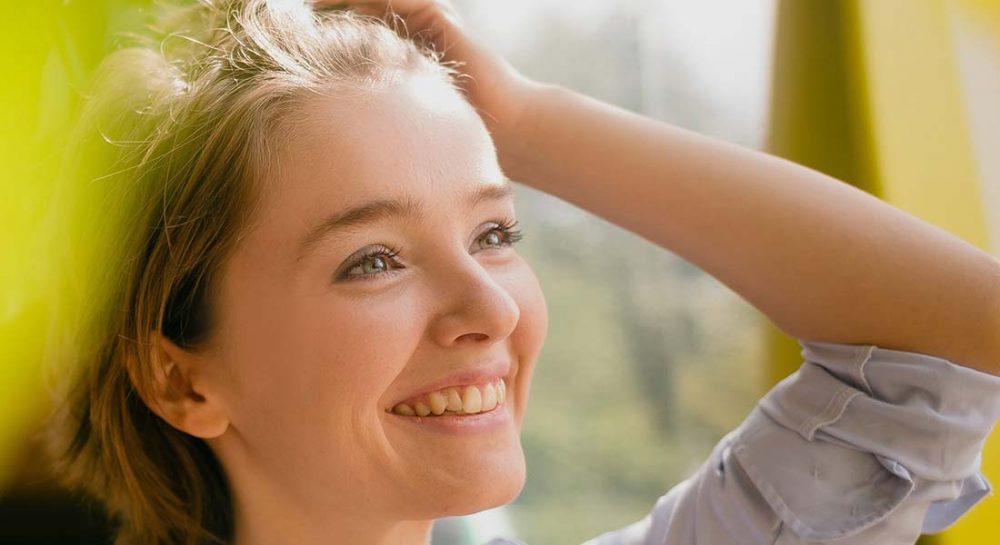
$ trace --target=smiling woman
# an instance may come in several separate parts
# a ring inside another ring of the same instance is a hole
[[[464,33],[458,16],[444,0],[399,0],[327,7],[300,0],[206,0],[163,18],[160,41],[116,53],[106,61],[80,127],[75,179],[62,197],[97,203],[106,251],[89,259],[101,276],[83,299],[90,313],[68,359],[79,364],[52,424],[53,438],[66,480],[102,499],[121,523],[119,543],[424,545],[434,519],[477,512],[513,501],[527,475],[519,434],[549,317],[538,281],[512,246],[521,239],[508,176],[567,199],[688,258],[738,291],[802,344],[803,366],[768,392],[739,427],[724,437],[694,474],[664,494],[644,519],[591,541],[606,545],[675,545],[701,543],[904,545],[953,523],[991,490],[979,467],[983,442],[1000,415],[998,260],[864,193],[801,166],[642,118],[563,89],[527,80]],[[464,68],[461,79],[440,56],[404,36],[411,27]],[[83,166],[103,156],[96,172]],[[391,27],[399,11],[407,26]]]
[[[480,117],[455,87],[451,71],[377,19],[342,10],[315,11],[304,3],[245,0],[201,4],[168,12],[162,45],[121,50],[106,60],[79,130],[79,157],[107,157],[97,173],[79,167],[78,191],[101,191],[113,211],[125,214],[100,235],[113,244],[100,261],[115,273],[98,286],[81,354],[87,354],[52,427],[66,479],[103,499],[121,522],[119,540],[131,543],[318,543],[335,534],[345,543],[414,543],[425,542],[434,518],[475,512],[512,501],[523,485],[525,470],[518,434],[533,368],[547,324],[544,300],[531,270],[511,247],[519,239],[510,183],[499,167],[493,143]]]

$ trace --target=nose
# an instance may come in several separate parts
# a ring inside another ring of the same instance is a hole
[[[506,338],[512,333],[520,318],[520,308],[509,290],[489,270],[478,263],[473,257],[466,255],[460,264],[437,278],[435,294],[440,309],[430,324],[430,335],[440,346],[450,346],[458,343],[478,341],[495,342]]]

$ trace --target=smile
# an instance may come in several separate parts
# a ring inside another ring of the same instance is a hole
[[[469,415],[490,412],[501,406],[506,398],[506,383],[502,378],[479,385],[469,385],[445,388],[405,402],[399,403],[393,407],[391,412],[403,416],[416,416],[420,417],[450,415]]]

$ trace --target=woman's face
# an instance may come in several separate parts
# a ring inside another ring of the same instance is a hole
[[[428,518],[473,512],[513,500],[523,485],[525,469],[519,437],[532,371],[548,325],[545,303],[534,273],[511,245],[506,227],[516,218],[509,185],[500,169],[490,137],[476,112],[438,76],[413,74],[362,98],[315,98],[305,109],[309,121],[296,127],[281,148],[252,231],[240,243],[221,274],[218,327],[213,345],[214,381],[231,426],[211,442],[230,478],[238,502],[250,494],[317,512],[405,518]],[[399,403],[425,413],[415,402],[440,410],[441,395],[448,402],[451,386],[462,400],[462,409],[423,417],[393,413]],[[488,398],[503,379],[506,398],[493,409],[472,415],[475,393]]]

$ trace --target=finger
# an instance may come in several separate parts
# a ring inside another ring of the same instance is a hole
[[[380,1],[372,0],[306,0],[311,2],[314,6],[325,7],[337,7],[364,4],[386,4],[385,0]]]
[[[362,0],[307,0],[315,8],[346,9],[367,9],[377,7],[388,10],[387,1]]]
[[[370,16],[381,19],[387,22],[392,18],[393,13],[385,0],[378,1],[370,0],[311,0],[314,8],[330,9],[337,10],[349,10],[364,15]]]
[[[313,4],[320,7],[355,6],[380,6],[404,16],[416,12],[432,7],[437,4],[444,8],[451,9],[453,5],[447,0],[313,0]]]

